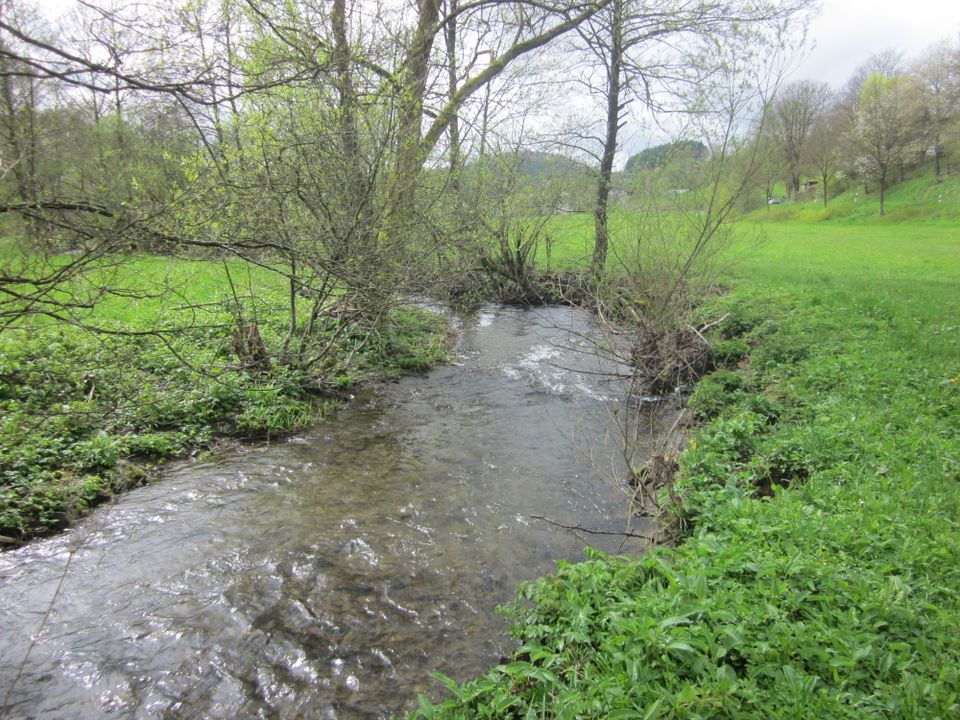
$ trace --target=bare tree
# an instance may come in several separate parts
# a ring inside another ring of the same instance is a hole
[[[14,180],[14,198],[22,203],[36,204],[39,193],[38,165],[39,141],[38,116],[43,89],[35,78],[30,75],[28,66],[14,57],[18,48],[18,40],[2,32],[0,36],[0,137],[2,141],[2,170],[4,175],[11,174]],[[19,3],[11,3],[2,8],[7,21],[32,28],[37,33],[46,33],[37,14]],[[34,219],[28,217],[25,228],[31,240],[38,241],[42,229]]]
[[[393,225],[401,227],[406,223],[404,219],[414,205],[416,184],[427,158],[448,130],[464,103],[501,74],[512,63],[574,29],[609,4],[612,0],[599,0],[595,2],[517,3],[478,3],[459,6],[445,17],[440,17],[440,0],[419,0],[410,39],[406,44],[396,77],[401,88],[397,98],[397,158],[394,169],[397,191],[391,203],[391,217],[395,218]],[[491,53],[484,66],[465,79],[437,112],[423,132],[424,104],[431,66],[429,60],[435,39],[448,22],[469,12],[481,10],[490,5],[497,5],[500,16],[509,19],[502,30],[511,33],[511,43],[497,53]]]
[[[614,160],[618,147],[618,139],[632,101],[638,100],[653,112],[680,112],[689,107],[689,91],[710,78],[718,69],[718,56],[726,54],[737,64],[763,46],[772,48],[789,36],[785,29],[799,19],[811,3],[806,0],[758,3],[723,2],[695,3],[679,0],[674,2],[650,4],[636,0],[616,0],[580,27],[579,33],[598,66],[598,77],[587,80],[588,90],[602,101],[604,111],[602,125],[596,133],[587,135],[581,145],[598,163],[596,201],[594,209],[595,238],[592,267],[595,276],[605,267],[609,244],[608,205]]]
[[[829,197],[829,185],[835,176],[839,165],[840,157],[840,148],[844,131],[843,116],[835,105],[831,108],[825,109],[814,122],[804,151],[804,163],[817,174],[822,189],[823,205],[827,208]]]
[[[770,131],[785,165],[788,195],[794,197],[800,187],[800,175],[806,146],[815,124],[824,112],[830,97],[830,90],[828,84],[809,81],[798,81],[787,86],[779,92],[770,112]]]

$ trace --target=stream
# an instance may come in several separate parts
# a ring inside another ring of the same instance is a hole
[[[429,675],[438,671],[462,681],[486,669],[512,647],[505,622],[493,610],[512,598],[517,583],[549,573],[558,559],[580,560],[585,543],[615,553],[623,538],[570,532],[531,515],[600,530],[621,531],[626,527],[624,490],[616,484],[610,406],[622,391],[618,381],[598,373],[598,360],[585,336],[595,331],[587,315],[565,307],[526,310],[496,306],[459,320],[455,363],[362,392],[313,430],[279,441],[249,445],[170,465],[158,482],[123,495],[98,509],[66,533],[0,555],[0,717],[23,718],[381,718],[414,708],[418,692],[439,700],[446,692]]]

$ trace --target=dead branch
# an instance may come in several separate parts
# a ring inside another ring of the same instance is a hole
[[[529,515],[529,519],[540,520],[557,527],[571,531],[583,532],[592,535],[610,536],[642,539],[651,542],[657,542],[657,537],[626,531],[607,531],[590,529],[578,524],[576,525],[568,525],[551,519],[545,516],[537,515]]]

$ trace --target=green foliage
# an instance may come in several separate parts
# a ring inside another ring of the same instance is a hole
[[[447,355],[446,338],[436,316],[424,310],[415,308],[407,308],[390,314],[386,332],[378,336],[374,346],[375,350],[368,355],[370,359],[364,367],[394,376],[411,372],[422,372],[442,362]]]
[[[590,172],[583,164],[559,154],[526,150],[520,150],[517,158],[518,166],[517,170],[521,175],[530,176],[536,178],[544,176],[556,177],[571,176],[580,176]]]
[[[0,340],[0,536],[22,539],[60,529],[107,495],[147,480],[151,464],[208,444],[221,435],[245,438],[274,435],[302,428],[329,412],[336,401],[309,391],[310,387],[342,388],[368,377],[423,369],[445,358],[445,337],[439,317],[415,308],[392,310],[376,331],[356,325],[334,339],[329,366],[304,369],[275,361],[268,373],[248,373],[239,368],[231,352],[232,315],[224,306],[202,325],[182,330],[171,342],[176,355],[154,336],[116,336],[91,334],[72,327],[33,326],[5,331]],[[144,257],[131,260],[131,289],[144,288],[152,281],[180,288],[178,298],[196,304],[216,304],[226,290],[222,273],[214,263],[184,262]],[[116,329],[141,330],[175,323],[161,300],[134,303],[107,300],[94,310],[97,322]],[[279,357],[288,322],[282,301],[271,301],[272,293],[283,299],[282,288],[272,288],[263,276],[255,309],[261,333],[273,357]],[[315,343],[329,346],[333,326],[318,331]],[[130,457],[146,467],[144,471],[127,461]]]
[[[721,370],[705,378],[689,402],[704,420],[681,456],[681,476],[674,490],[680,499],[670,510],[687,534],[675,550],[659,549],[636,561],[589,552],[581,564],[559,564],[555,574],[524,586],[509,611],[518,645],[510,660],[462,686],[445,682],[453,697],[435,706],[424,700],[411,717],[458,718],[948,718],[960,715],[960,564],[960,380],[960,336],[956,332],[960,263],[956,235],[916,228],[890,233],[793,225],[777,227],[768,244],[753,252],[731,280],[735,291],[700,308],[705,317],[727,317],[712,332],[750,344],[750,363],[737,371]]]
[[[688,405],[698,418],[709,418],[720,414],[723,409],[735,403],[746,386],[746,380],[742,374],[724,370],[720,370],[706,376],[700,380],[694,392],[689,399]]]
[[[733,365],[740,361],[749,353],[750,349],[749,345],[743,340],[739,338],[715,340],[710,345],[710,350],[716,364],[722,366]]]

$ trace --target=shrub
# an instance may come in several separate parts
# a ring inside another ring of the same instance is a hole
[[[727,340],[718,340],[711,342],[710,348],[716,365],[721,367],[734,365],[747,356],[750,350],[749,345],[740,337]]]

